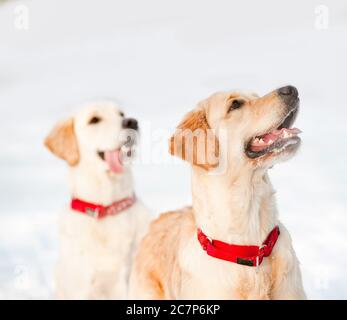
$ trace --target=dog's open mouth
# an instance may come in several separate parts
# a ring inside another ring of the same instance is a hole
[[[296,128],[290,128],[294,122],[298,111],[297,107],[290,111],[288,115],[284,118],[282,122],[277,128],[266,133],[261,135],[256,136],[251,139],[247,145],[246,149],[246,153],[249,158],[257,158],[273,152],[278,153],[286,149],[291,146],[297,145],[300,141],[298,134],[302,131]]]
[[[109,168],[110,171],[116,173],[122,173],[123,171],[123,164],[122,160],[121,149],[114,149],[116,150],[102,151],[98,151],[98,156],[104,161],[108,164]]]
[[[97,153],[101,160],[105,161],[108,165],[110,171],[116,173],[123,173],[124,164],[128,162],[127,161],[131,159],[134,153],[135,149],[135,139],[130,136],[126,136],[123,140],[121,147],[113,150],[99,151]]]

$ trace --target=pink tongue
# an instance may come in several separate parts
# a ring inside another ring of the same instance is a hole
[[[110,151],[105,151],[105,160],[109,166],[110,170],[115,173],[121,173],[123,170],[123,166],[121,160],[120,150],[118,149]]]
[[[275,130],[272,132],[263,136],[262,138],[265,143],[267,143],[271,140],[274,141],[278,139],[279,137],[284,136],[282,135],[286,133],[289,134],[296,135],[302,132],[301,131],[301,130],[296,128],[286,129],[288,128],[283,128],[279,130]]]
[[[283,138],[285,134],[294,136],[302,132],[300,131],[302,130],[295,128],[286,129],[288,128],[283,128],[279,130],[275,130],[261,137],[259,138],[261,138],[263,142],[259,142],[261,141],[259,140],[254,139],[252,142],[252,150],[255,151],[259,151],[263,149],[274,142],[275,141],[280,138]]]

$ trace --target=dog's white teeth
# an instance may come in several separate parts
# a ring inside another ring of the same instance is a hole
[[[287,138],[292,137],[292,134],[290,132],[284,131],[283,134],[283,138]]]
[[[268,144],[272,144],[274,141],[275,140],[270,140],[269,139]]]
[[[263,139],[259,139],[259,144],[264,144],[264,140]]]

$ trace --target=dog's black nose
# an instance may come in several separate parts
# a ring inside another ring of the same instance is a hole
[[[284,86],[286,87],[282,87],[278,89],[278,93],[282,96],[293,96],[297,97],[298,95],[298,90],[293,86]]]
[[[122,127],[125,129],[129,129],[138,130],[138,123],[136,119],[132,118],[127,118],[123,119],[122,123]]]
[[[298,96],[298,90],[293,86],[286,86],[278,89],[277,91],[279,95],[285,103],[290,105],[297,100]]]

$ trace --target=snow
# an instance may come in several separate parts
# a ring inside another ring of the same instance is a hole
[[[57,120],[71,113],[83,101],[102,97],[113,97],[122,102],[128,114],[140,118],[142,131],[154,129],[157,136],[150,137],[154,160],[138,161],[134,168],[137,194],[157,213],[190,203],[189,168],[182,163],[173,162],[166,154],[167,147],[160,144],[159,131],[168,135],[185,112],[194,107],[195,103],[215,91],[235,88],[265,93],[284,84],[293,84],[299,88],[302,109],[296,125],[304,131],[301,151],[294,159],[271,170],[272,182],[276,189],[281,218],[290,230],[302,267],[304,283],[309,299],[328,299],[347,298],[346,256],[347,204],[345,163],[347,154],[345,139],[347,131],[345,98],[347,42],[347,6],[341,1],[329,1],[329,29],[319,31],[315,26],[317,1],[299,1],[281,2],[270,0],[259,3],[247,1],[162,1],[158,0],[136,1],[28,0],[0,3],[0,154],[0,298],[9,299],[53,298],[53,273],[57,255],[57,216],[69,199],[65,178],[66,166],[47,152],[42,143],[44,136]],[[29,9],[29,30],[19,30],[14,27],[14,7],[24,3]]]

